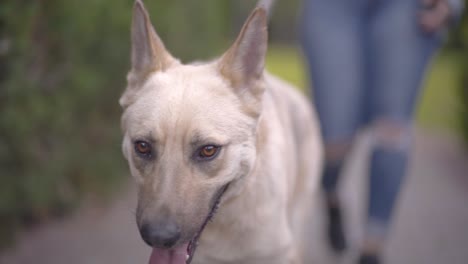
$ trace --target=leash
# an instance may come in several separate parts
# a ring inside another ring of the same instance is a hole
[[[214,203],[210,211],[200,229],[195,236],[190,242],[188,249],[189,257],[186,262],[186,264],[190,264],[195,254],[196,249],[198,245],[198,241],[202,233],[206,226],[212,219],[218,210],[221,199],[227,190],[230,184],[230,182],[225,185],[219,190]]]

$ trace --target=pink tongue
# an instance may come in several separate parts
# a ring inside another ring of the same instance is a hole
[[[165,249],[153,248],[152,252],[150,257],[149,264],[185,264],[186,262],[187,251],[188,243],[187,243],[174,248],[169,250]]]

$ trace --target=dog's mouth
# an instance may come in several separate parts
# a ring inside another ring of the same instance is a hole
[[[150,258],[149,264],[190,264],[193,258],[198,245],[198,241],[202,233],[206,226],[214,216],[219,206],[220,201],[223,195],[226,191],[228,189],[229,183],[228,183],[219,190],[215,196],[214,202],[209,213],[208,214],[200,228],[192,239],[187,243],[185,243],[170,249],[153,248]]]

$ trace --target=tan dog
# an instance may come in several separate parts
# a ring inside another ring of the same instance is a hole
[[[150,264],[165,263],[179,264],[192,261],[199,264],[222,263],[266,263],[271,264],[302,263],[300,254],[301,230],[307,227],[302,222],[317,181],[322,152],[316,118],[307,100],[288,84],[264,72],[264,59],[267,47],[267,21],[265,9],[258,8],[252,13],[232,47],[217,60],[202,64],[183,65],[169,54],[154,30],[142,2],[137,0],[134,7],[132,30],[132,68],[128,76],[128,86],[120,101],[123,108],[122,126],[124,132],[123,151],[138,186],[137,222],[142,238],[153,248]],[[218,215],[209,222],[219,205]]]

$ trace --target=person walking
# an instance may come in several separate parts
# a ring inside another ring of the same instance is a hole
[[[412,144],[412,126],[413,114],[420,90],[423,77],[431,58],[440,46],[444,37],[447,26],[460,16],[464,4],[461,0],[305,0],[301,24],[301,39],[304,52],[309,66],[313,97],[318,113],[325,145],[325,162],[322,179],[328,222],[328,237],[330,245],[336,252],[342,252],[347,246],[343,223],[342,207],[337,194],[337,186],[343,166],[352,146],[357,132],[366,125],[371,129],[373,141],[370,157],[369,174],[369,197],[367,223],[358,261],[362,264],[381,263],[380,257],[389,229],[396,201],[404,179],[408,165],[408,157]]]

